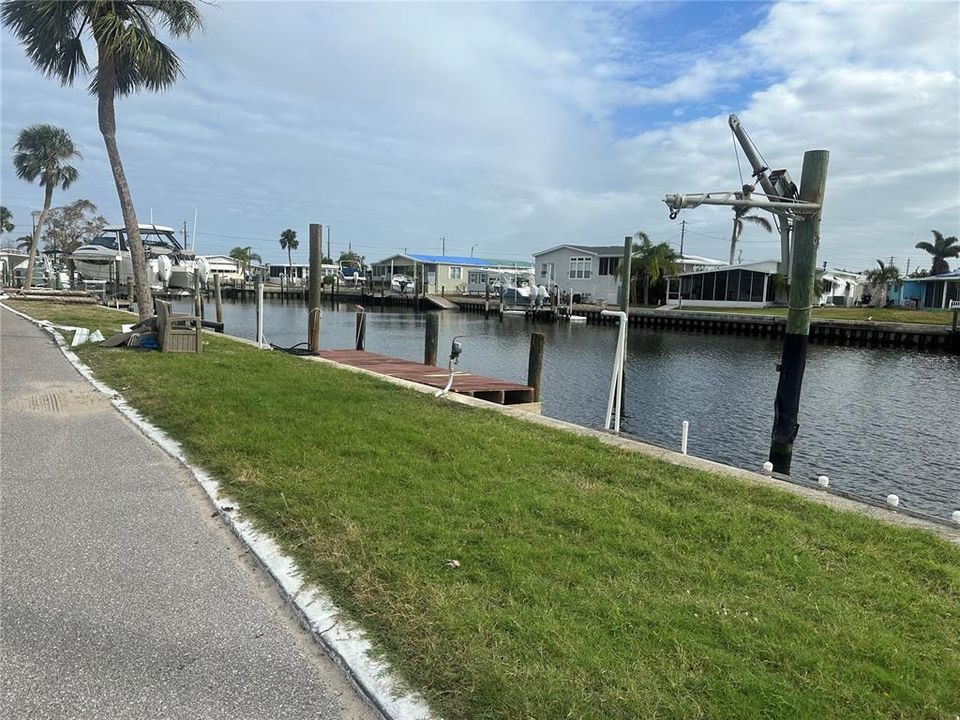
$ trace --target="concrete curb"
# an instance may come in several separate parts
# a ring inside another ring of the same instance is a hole
[[[294,609],[301,622],[348,677],[363,698],[386,720],[440,720],[432,712],[422,696],[408,689],[402,681],[393,674],[388,664],[376,656],[376,650],[362,629],[354,623],[343,618],[340,610],[322,590],[304,581],[293,559],[286,555],[273,539],[257,530],[251,522],[241,518],[237,504],[221,491],[220,483],[209,473],[188,461],[180,444],[140,415],[118,392],[96,379],[91,371],[70,348],[64,337],[45,321],[39,321],[0,302],[3,308],[42,329],[52,336],[61,351],[77,372],[100,392],[110,397],[112,404],[141,432],[189,470],[225,523],[275,581],[282,595]]]

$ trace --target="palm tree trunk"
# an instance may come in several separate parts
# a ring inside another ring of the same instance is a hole
[[[116,83],[114,71],[114,61],[111,55],[103,51],[101,43],[98,38],[99,60],[97,77],[98,99],[98,118],[99,128],[104,140],[119,199],[130,252],[139,318],[145,319],[153,315],[153,298],[147,273],[146,256],[131,195],[122,164],[116,140],[116,128],[114,100]]]
[[[23,290],[28,290],[31,288],[37,253],[39,246],[39,240],[52,202],[53,186],[53,182],[47,182],[45,189],[44,205],[36,224],[33,233],[30,246],[26,273],[23,285]]]
[[[737,224],[735,220],[731,236],[731,240],[729,260],[729,265],[733,265],[734,261],[736,245],[738,240]]]
[[[289,280],[292,276],[292,250],[289,244],[287,248],[288,252],[288,287],[289,285]]]

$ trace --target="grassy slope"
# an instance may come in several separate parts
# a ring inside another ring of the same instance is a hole
[[[920,310],[900,308],[877,308],[864,307],[860,308],[813,308],[812,313],[814,319],[834,319],[862,321],[871,318],[876,322],[913,323],[943,325],[952,323],[953,311],[941,310]],[[785,316],[788,310],[782,307],[770,308],[733,308],[701,307],[685,304],[683,309],[688,311],[735,313],[745,314]]]
[[[833,511],[785,494],[682,468],[488,412],[462,408],[364,377],[213,337],[201,356],[84,348],[80,354],[102,378],[184,444],[191,457],[217,473],[247,515],[274,534],[314,579],[371,632],[400,671],[448,718],[823,717],[946,717],[960,712],[960,551],[933,537]],[[459,571],[443,566],[450,558],[461,561]]]

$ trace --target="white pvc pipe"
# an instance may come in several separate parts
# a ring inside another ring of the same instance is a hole
[[[682,421],[681,446],[681,451],[683,455],[687,455],[688,438],[689,428],[689,421],[686,420]]]
[[[620,434],[620,406],[622,395],[622,378],[626,353],[626,339],[627,317],[626,313],[619,311],[602,310],[600,315],[618,317],[620,325],[608,401],[605,428],[609,431],[613,422],[614,432]]]
[[[263,349],[263,302],[264,298],[263,291],[263,281],[261,280],[257,286],[257,341],[258,349]]]

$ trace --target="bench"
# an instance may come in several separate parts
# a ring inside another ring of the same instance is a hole
[[[178,314],[173,312],[171,303],[167,301],[155,300],[158,341],[162,352],[191,352],[200,353],[202,349],[202,319],[188,314]]]

